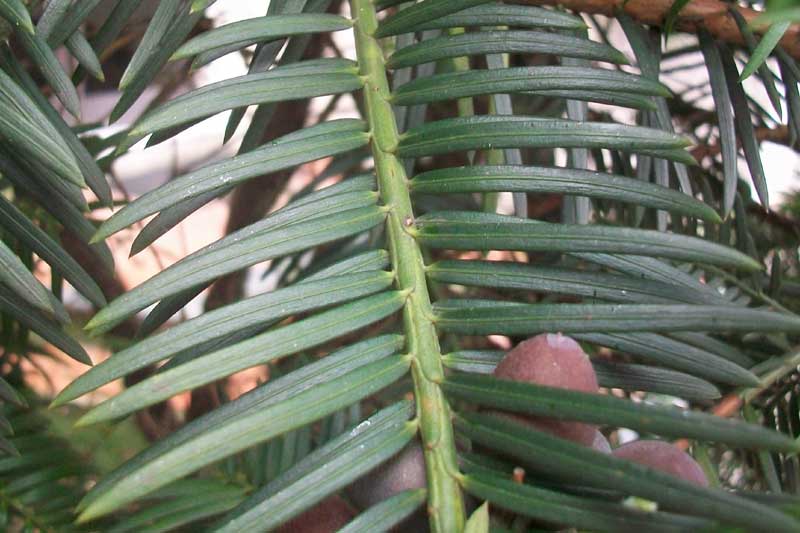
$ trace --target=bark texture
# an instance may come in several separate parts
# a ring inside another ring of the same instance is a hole
[[[694,33],[703,26],[717,39],[742,46],[744,42],[735,22],[729,13],[729,9],[737,9],[749,23],[762,12],[735,6],[720,0],[693,0],[684,7],[679,14],[676,26],[677,30]],[[590,0],[515,0],[515,3],[540,6],[559,6],[579,12],[613,16],[617,9],[622,9],[630,16],[642,24],[661,26],[675,0]],[[785,51],[796,59],[800,59],[800,25],[793,25],[786,33],[780,42]]]

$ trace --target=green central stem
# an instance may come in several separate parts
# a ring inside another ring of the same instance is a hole
[[[381,198],[388,208],[387,229],[391,257],[399,289],[410,291],[403,313],[407,347],[413,358],[412,372],[426,466],[429,496],[428,509],[432,531],[436,533],[456,533],[463,530],[465,520],[462,495],[457,478],[458,469],[450,409],[439,385],[444,375],[437,332],[431,319],[433,315],[426,281],[425,266],[420,248],[410,231],[414,225],[414,216],[405,172],[400,161],[394,154],[399,136],[392,108],[388,101],[390,94],[382,48],[373,36],[378,24],[375,10],[370,0],[350,0],[353,14],[357,56],[361,74],[365,80],[364,95],[366,112],[372,135],[371,145]]]

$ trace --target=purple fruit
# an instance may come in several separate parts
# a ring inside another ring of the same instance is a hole
[[[397,455],[357,480],[345,491],[354,505],[363,510],[379,503],[404,490],[423,488],[427,486],[427,479],[425,462],[422,447],[416,440],[408,445]],[[423,506],[393,529],[398,532],[410,531],[423,533],[428,531],[427,509]]]
[[[547,333],[539,335],[522,342],[508,352],[495,369],[494,374],[498,378],[539,384],[540,385],[592,393],[598,393],[598,384],[595,372],[590,360],[576,341],[564,335]],[[524,419],[538,428],[563,438],[577,442],[590,447],[595,439],[596,426],[569,421],[529,416]]]
[[[692,457],[677,447],[665,441],[647,440],[638,440],[623,445],[613,450],[612,454],[616,457],[641,464],[701,486],[708,486],[708,481],[702,468]]]
[[[282,526],[277,531],[281,533],[334,533],[351,521],[356,515],[353,509],[339,496],[333,495],[312,507]]]
[[[396,456],[353,483],[348,491],[352,501],[359,507],[363,509],[379,503],[400,492],[406,490],[426,487],[426,469],[421,446],[415,442],[405,448]]]

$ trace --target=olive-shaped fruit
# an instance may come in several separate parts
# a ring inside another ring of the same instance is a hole
[[[576,341],[564,335],[547,333],[535,336],[520,343],[505,355],[494,371],[495,376],[502,379],[535,383],[540,385],[592,393],[598,393],[598,384],[596,374],[589,358]],[[590,447],[595,439],[596,426],[587,424],[540,417],[526,416],[525,419],[538,428],[563,438],[577,442]]]
[[[613,455],[619,458],[629,460],[652,468],[701,486],[708,486],[708,480],[701,466],[688,454],[672,444],[664,441],[650,440],[638,440],[623,445],[613,450]]]
[[[417,441],[413,441],[394,457],[371,471],[354,482],[346,491],[353,504],[359,507],[362,511],[385,500],[402,491],[426,487],[427,483],[426,469],[423,451],[421,446]],[[395,532],[405,532],[424,533],[428,531],[428,520],[425,506],[423,506],[391,530]]]
[[[333,495],[323,500],[285,524],[278,529],[278,533],[334,533],[351,521],[357,514],[346,501],[337,495]]]
[[[354,504],[363,509],[379,503],[404,490],[426,487],[426,472],[423,452],[421,447],[418,443],[414,442],[407,446],[396,456],[382,464],[354,482],[348,489],[348,494]]]

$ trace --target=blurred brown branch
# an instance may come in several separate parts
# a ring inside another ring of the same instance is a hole
[[[680,11],[676,25],[677,30],[694,33],[703,26],[717,39],[739,45],[745,44],[735,22],[729,13],[729,9],[737,9],[749,23],[762,13],[719,0],[692,0]],[[555,5],[579,12],[612,16],[618,9],[622,9],[630,16],[641,23],[658,26],[662,25],[674,1],[673,0],[602,0],[517,0],[518,3],[538,6]],[[785,51],[796,59],[800,59],[800,25],[793,25],[785,34],[780,42]]]

